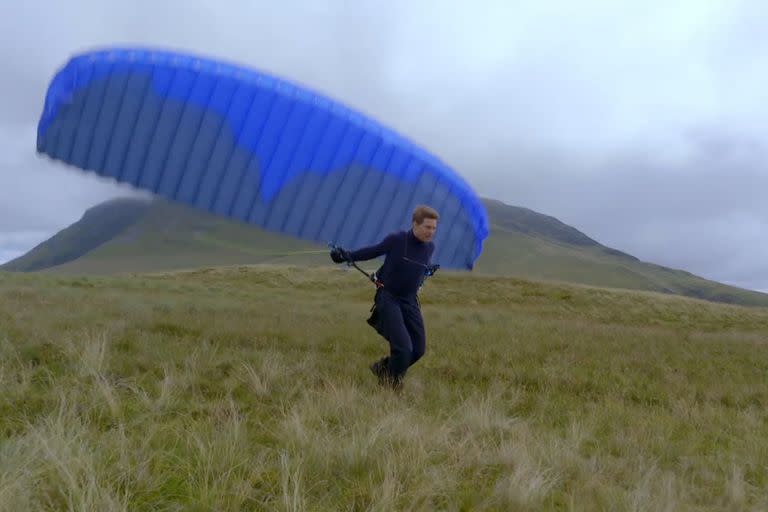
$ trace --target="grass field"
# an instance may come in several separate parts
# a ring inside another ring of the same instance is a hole
[[[385,352],[385,344],[365,322],[373,291],[354,271],[253,266],[150,275],[95,277],[0,273],[0,511],[45,510],[763,510],[768,506],[768,309],[734,307],[667,296],[443,273],[430,280],[421,294],[428,335],[427,355],[410,371],[401,397],[378,387],[366,366]]]

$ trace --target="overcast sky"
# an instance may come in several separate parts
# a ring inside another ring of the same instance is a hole
[[[768,1],[721,0],[617,2],[613,1],[460,2],[403,0],[369,1],[134,1],[130,2],[25,0],[0,6],[0,60],[4,67],[0,84],[0,262],[18,256],[78,219],[87,208],[110,197],[130,195],[132,191],[35,155],[36,128],[49,78],[74,53],[101,45],[136,44],[185,50],[253,66],[308,85],[375,117],[424,145],[464,175],[480,194],[554,216],[604,244],[640,258],[746,288],[768,291],[768,128]]]

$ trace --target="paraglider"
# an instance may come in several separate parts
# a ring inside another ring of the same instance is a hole
[[[433,261],[442,268],[472,269],[489,231],[485,210],[473,190],[459,175],[432,154],[380,123],[320,93],[263,72],[213,59],[162,50],[135,48],[109,48],[75,55],[55,74],[48,88],[38,127],[37,152],[58,161],[205,211],[311,241],[350,247],[366,246],[409,223],[408,214],[416,204],[430,204],[440,211],[446,227],[438,233]]]

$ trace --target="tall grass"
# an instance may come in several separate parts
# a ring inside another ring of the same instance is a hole
[[[768,508],[768,380],[768,312],[650,294],[624,293],[584,287],[546,285],[511,279],[485,279],[443,273],[429,282],[422,295],[428,334],[427,354],[410,372],[401,396],[380,388],[366,366],[386,351],[386,345],[365,323],[372,291],[360,276],[337,270],[237,267],[180,273],[106,278],[0,274],[0,510],[695,510],[758,510]]]

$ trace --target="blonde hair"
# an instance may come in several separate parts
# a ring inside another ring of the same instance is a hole
[[[418,224],[422,224],[425,219],[429,218],[437,220],[439,219],[439,215],[437,211],[429,206],[423,205],[417,205],[413,212],[412,220]]]

